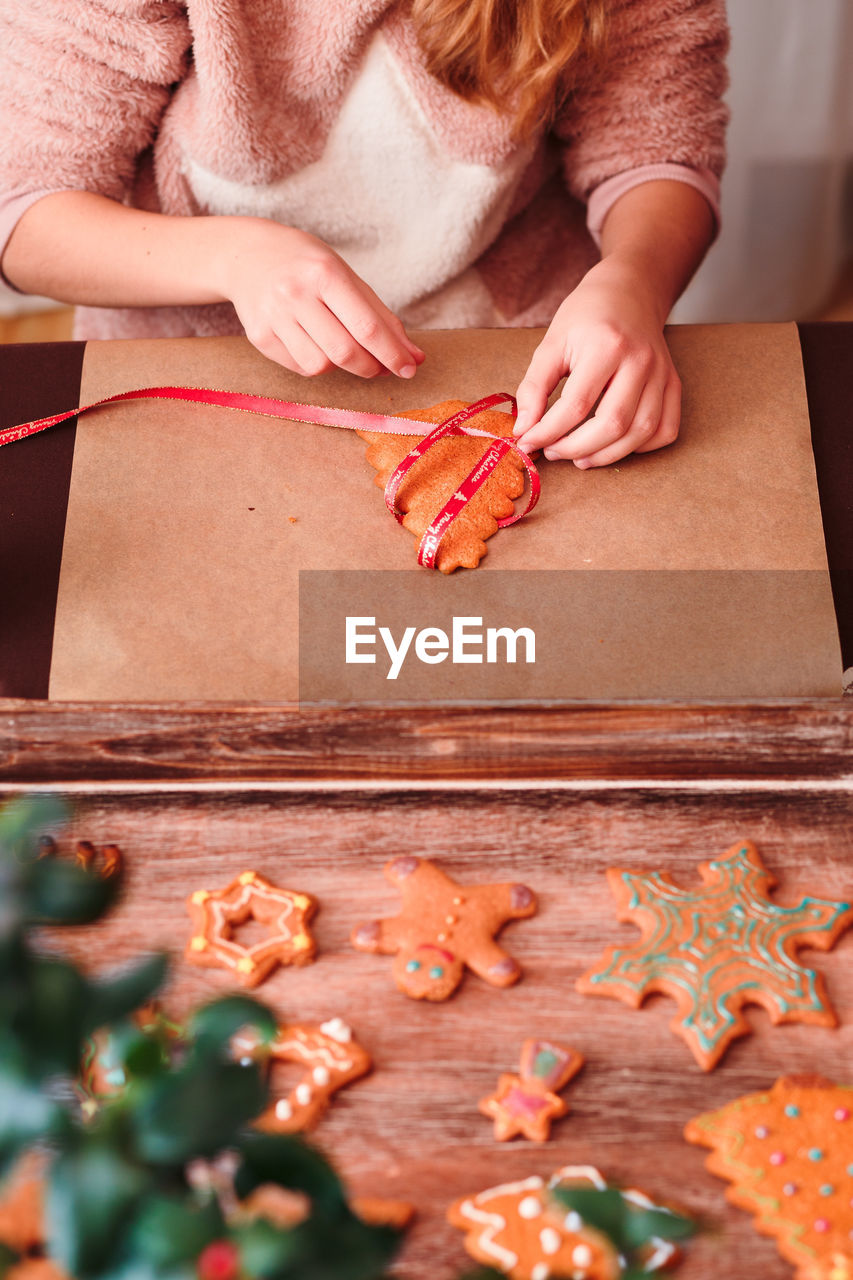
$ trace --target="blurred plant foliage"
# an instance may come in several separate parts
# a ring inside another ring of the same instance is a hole
[[[35,949],[32,932],[40,926],[93,923],[109,908],[120,890],[120,876],[106,879],[63,858],[44,857],[40,837],[66,822],[65,806],[51,797],[20,798],[0,809],[0,1179],[25,1151],[40,1151],[45,1165],[45,1255],[75,1280],[380,1280],[398,1249],[401,1234],[391,1227],[366,1225],[349,1208],[341,1182],[324,1157],[300,1139],[257,1132],[249,1126],[267,1105],[267,1085],[259,1064],[235,1061],[228,1045],[237,1031],[252,1025],[267,1043],[277,1030],[273,1014],[258,1002],[238,994],[198,1008],[176,1041],[164,1020],[132,1018],[158,991],[167,976],[167,957],[156,954],[110,980],[91,980],[70,962]],[[554,1197],[612,1240],[626,1262],[623,1280],[647,1274],[636,1261],[651,1238],[684,1239],[694,1224],[664,1210],[629,1212],[619,1191],[559,1188]],[[189,1170],[228,1152],[238,1202],[268,1183],[302,1195],[311,1204],[308,1216],[289,1228],[224,1209],[214,1179],[190,1179]],[[113,1097],[101,1099],[88,1117],[74,1086],[93,1033],[107,1028],[126,1083]],[[0,1241],[0,1277],[22,1258]],[[463,1280],[502,1280],[498,1272],[479,1267]]]
[[[61,858],[40,858],[39,837],[66,821],[64,806],[49,797],[16,800],[0,810],[0,1176],[7,1174],[23,1151],[40,1150],[45,1164],[45,1254],[76,1280],[379,1280],[397,1250],[400,1233],[388,1227],[366,1226],[349,1208],[341,1183],[325,1159],[299,1139],[253,1132],[249,1123],[266,1107],[266,1085],[260,1065],[237,1063],[228,1048],[233,1034],[251,1024],[265,1041],[275,1034],[275,1018],[262,1004],[240,995],[222,999],[196,1010],[178,1043],[158,1024],[143,1030],[130,1015],[152,998],[166,977],[166,957],[150,956],[116,978],[93,981],[67,960],[39,952],[32,943],[37,926],[85,924],[98,919],[113,902],[120,886]],[[188,1168],[230,1152],[236,1195],[242,1198],[264,1183],[298,1191],[310,1200],[310,1214],[291,1228],[225,1210],[212,1186],[189,1180]],[[87,1120],[74,1088],[87,1042],[95,1031],[108,1026],[127,1084],[113,1097],[102,1100]],[[0,1274],[21,1260],[15,1251],[0,1245]]]

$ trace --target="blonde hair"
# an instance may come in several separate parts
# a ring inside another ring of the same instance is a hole
[[[572,63],[580,56],[599,54],[603,48],[605,0],[412,0],[412,15],[429,71],[442,83],[466,100],[487,104],[512,116],[515,137],[526,135],[549,123],[569,90]]]

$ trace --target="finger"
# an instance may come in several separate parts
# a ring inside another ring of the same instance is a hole
[[[247,330],[246,335],[253,346],[269,359],[296,373],[301,372],[290,351],[276,334],[270,329],[263,333],[251,334]]]
[[[626,457],[633,452],[645,451],[659,432],[666,394],[666,385],[654,380],[645,388],[629,430],[613,443],[574,460],[579,469],[609,465]]]
[[[306,377],[314,377],[331,371],[334,367],[328,356],[298,322],[292,319],[281,328],[281,343],[290,352],[294,365],[295,371]]]
[[[658,427],[653,436],[635,451],[639,452],[647,452],[669,445],[677,439],[681,423],[682,385],[677,376],[673,374],[668,381],[664,393],[662,410]]]
[[[636,364],[623,364],[616,373],[596,408],[595,414],[570,434],[568,438],[556,442],[546,453],[546,457],[553,456],[575,460],[588,456],[617,443],[631,431],[647,385],[645,370]],[[651,392],[646,412],[655,415],[646,433],[650,435],[658,423],[664,383],[661,378]]]
[[[368,351],[362,347],[334,314],[321,302],[315,299],[305,304],[300,312],[299,323],[304,331],[327,357],[333,366],[343,369],[355,375],[367,378],[377,375],[384,366]]]
[[[337,275],[323,295],[324,303],[361,347],[368,352],[382,365],[398,375],[407,378],[412,377],[424,354],[408,338],[399,320],[372,294],[364,285],[364,293],[360,287],[364,282]]]
[[[599,355],[591,355],[580,361],[570,374],[557,401],[546,411],[539,424],[524,432],[518,439],[519,445],[528,452],[535,448],[552,446],[573,432],[587,417],[618,366],[616,358],[603,360]]]
[[[513,433],[518,439],[539,422],[545,412],[549,396],[568,370],[568,362],[562,344],[546,337],[536,348],[526,372],[516,391],[516,398],[518,411]]]

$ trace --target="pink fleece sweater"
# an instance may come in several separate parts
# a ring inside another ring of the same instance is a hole
[[[427,74],[404,0],[336,0],[328,6],[307,0],[8,0],[0,8],[0,43],[6,62],[0,85],[0,251],[24,210],[47,193],[78,188],[170,215],[243,214],[266,216],[313,233],[336,249],[406,323],[415,327],[542,325],[597,257],[595,234],[614,199],[634,184],[660,175],[697,185],[715,208],[724,152],[725,0],[612,0],[608,59],[579,68],[566,106],[553,129],[520,143],[512,141],[507,121],[490,109],[466,104]],[[77,332],[82,338],[239,333],[234,308],[224,305],[158,309],[80,309]]]

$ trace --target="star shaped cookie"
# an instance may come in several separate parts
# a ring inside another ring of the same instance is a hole
[[[254,987],[266,979],[278,965],[304,965],[313,959],[316,945],[306,925],[317,909],[315,900],[306,894],[278,888],[256,872],[250,870],[242,873],[223,890],[196,890],[186,902],[195,929],[186,949],[185,958],[195,965],[226,968],[246,987]],[[251,946],[243,946],[233,936],[236,929],[252,919],[270,928],[270,936]]]
[[[702,1069],[712,1070],[733,1040],[751,1031],[741,1009],[748,1003],[763,1005],[774,1024],[793,1021],[831,1027],[838,1023],[827,997],[822,976],[798,963],[796,951],[806,946],[828,951],[853,920],[853,905],[809,897],[794,907],[779,907],[767,896],[776,883],[750,841],[732,846],[721,858],[700,865],[701,889],[680,889],[665,872],[641,873],[611,868],[607,874],[619,907],[619,919],[639,925],[643,938],[630,947],[609,947],[600,964],[577,981],[579,992],[612,996],[637,1009],[651,991],[673,996],[680,1010],[670,1027],[685,1041]]]
[[[399,916],[363,924],[352,933],[351,940],[356,949],[394,956],[393,975],[398,988],[413,999],[445,1000],[457,989],[467,966],[493,986],[504,987],[514,984],[521,975],[520,965],[495,943],[495,936],[509,920],[531,917],[537,909],[535,894],[524,884],[460,885],[430,862],[414,856],[399,856],[384,867],[386,878],[402,892],[403,903]]]
[[[725,1192],[729,1201],[753,1214],[759,1232],[775,1238],[781,1255],[796,1267],[796,1280],[853,1280],[853,1088],[840,1086],[818,1076],[780,1078],[769,1091],[739,1098],[721,1108],[690,1121],[685,1130],[687,1141],[713,1149],[705,1162],[709,1171],[733,1184]]]
[[[519,1074],[502,1074],[496,1092],[480,1101],[480,1112],[494,1119],[495,1140],[502,1141],[521,1135],[533,1141],[542,1142],[548,1139],[552,1120],[566,1115],[570,1107],[557,1093],[581,1070],[584,1060],[579,1053],[547,1041],[528,1039],[523,1043]]]

